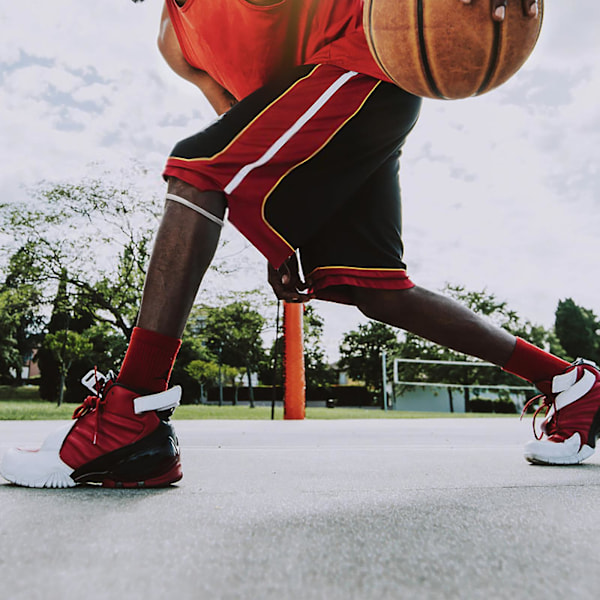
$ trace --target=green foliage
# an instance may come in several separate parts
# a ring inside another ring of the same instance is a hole
[[[12,267],[21,282],[34,285],[43,295],[40,301],[49,303],[61,281],[68,285],[71,305],[77,303],[85,308],[96,322],[106,322],[119,329],[126,335],[130,334],[137,313],[146,266],[149,256],[150,241],[156,224],[158,205],[155,198],[143,196],[132,187],[121,188],[97,179],[76,184],[68,183],[41,187],[32,192],[32,198],[27,202],[0,205],[0,225],[13,233],[17,250],[13,249]]]
[[[514,414],[517,412],[516,407],[513,401],[509,399],[500,399],[496,400],[481,398],[477,398],[470,400],[470,412],[480,413]]]
[[[62,386],[59,379],[66,377],[68,401],[78,401],[85,392],[78,379],[96,364],[101,371],[117,368],[124,351],[124,340],[128,338],[136,319],[151,241],[159,211],[159,204],[156,198],[140,192],[135,186],[111,184],[101,178],[74,183],[43,185],[32,191],[28,202],[0,204],[0,227],[13,233],[14,244],[5,249],[7,283],[27,294],[28,313],[24,309],[14,337],[20,354],[25,355],[41,343],[44,329],[50,334],[66,330],[84,335],[91,342],[79,348],[80,354],[72,359],[67,375],[62,371],[56,356],[46,343],[38,352],[38,364],[42,373],[41,396],[56,402]],[[51,318],[44,328],[41,315],[51,307]]]
[[[305,373],[307,387],[313,388],[330,385],[336,382],[336,374],[333,368],[326,361],[322,339],[323,335],[324,323],[323,319],[319,316],[311,305],[305,305],[303,320]]]
[[[559,301],[555,314],[555,330],[556,334],[570,361],[581,356],[600,364],[600,322],[597,316],[590,310],[576,304],[571,298]]]
[[[200,384],[204,393],[205,386],[222,386],[226,384],[233,385],[235,392],[233,404],[237,404],[237,391],[243,375],[243,370],[238,368],[212,361],[206,360],[194,360],[187,365],[186,370],[191,377]],[[203,392],[202,396],[206,396]]]
[[[9,381],[13,378],[12,372],[20,371],[22,364],[22,360],[17,347],[17,341],[16,336],[18,324],[18,318],[11,309],[13,302],[13,295],[10,290],[0,291],[0,375],[4,381]]]
[[[61,378],[60,367],[57,359],[49,348],[42,344],[37,355],[37,360],[41,378],[40,385],[40,395],[43,399],[54,402],[58,402],[61,391]],[[57,292],[53,304],[53,308],[46,332],[52,334],[69,328],[71,317],[71,310],[67,290],[67,284],[63,273],[63,277],[59,280]]]
[[[60,367],[65,370],[69,368],[75,358],[93,349],[92,343],[81,334],[73,331],[65,330],[61,330],[55,333],[46,335],[44,341],[44,346],[51,352],[58,362]]]
[[[219,364],[211,361],[201,360],[198,359],[190,362],[185,369],[191,377],[199,382],[203,385],[214,385],[218,384],[221,374],[221,370]]]
[[[58,403],[61,406],[64,396],[64,391],[66,378],[69,371],[74,360],[92,350],[94,345],[83,335],[73,331],[65,330],[60,330],[55,333],[50,333],[45,336],[44,341],[44,346],[51,354],[57,362],[60,376]]]
[[[265,323],[264,317],[253,308],[248,301],[235,301],[223,306],[207,308],[203,336],[206,342],[207,347],[226,364],[239,367],[256,366],[263,356],[264,351],[262,345],[261,333]]]
[[[21,370],[25,359],[30,358],[39,339],[43,321],[40,311],[40,292],[37,286],[20,278],[20,263],[23,258],[22,253],[18,252],[9,258],[4,282],[0,284],[0,378],[9,381],[14,379],[17,383],[21,383]]]
[[[385,350],[390,357],[400,355],[401,346],[396,329],[388,325],[371,320],[368,324],[360,325],[357,330],[353,330],[345,334],[340,347],[340,356],[339,367],[346,371],[350,378],[364,382],[369,389],[376,392],[381,392],[382,386],[382,351]]]
[[[258,371],[260,364],[266,359],[261,336],[266,321],[253,306],[247,295],[246,299],[227,302],[217,307],[200,305],[193,308],[183,335],[182,345],[172,375],[171,383],[183,385],[185,403],[196,403],[199,399],[207,397],[206,387],[230,383],[237,389],[241,382],[242,376],[246,372],[250,383],[250,373]]]
[[[64,401],[71,403],[80,403],[90,392],[81,383],[81,378],[95,366],[99,372],[106,374],[111,370],[116,371],[124,358],[127,345],[127,339],[122,332],[104,323],[99,323],[83,329],[80,334],[92,344],[73,360],[66,378],[66,387]],[[78,322],[74,319],[74,327]]]
[[[462,286],[454,286],[447,283],[443,293],[463,304],[476,313],[488,319],[495,325],[504,329],[513,335],[521,337],[533,344],[541,347],[545,346],[548,340],[548,331],[541,327],[521,318],[516,312],[508,307],[507,303],[496,298],[495,295],[486,291],[468,291]]]
[[[263,347],[261,334],[265,323],[264,317],[252,307],[248,300],[241,300],[232,302],[223,306],[207,308],[203,336],[207,347],[217,358],[220,363],[246,370],[251,402],[253,398],[251,372],[257,372],[261,363],[265,360],[265,352]]]
[[[190,332],[190,325],[195,322],[193,318],[188,322],[188,326],[184,332],[181,346],[172,372],[171,381],[172,385],[181,385],[183,392],[182,399],[182,403],[196,403],[201,400],[204,394],[204,390],[200,381],[191,376],[187,370],[188,365],[195,360],[210,360],[212,355],[203,344],[199,334]]]
[[[306,387],[309,391],[335,384],[337,377],[336,373],[331,365],[327,362],[322,340],[324,326],[324,322],[312,306],[309,304],[304,307],[303,320],[304,354]],[[272,343],[271,350],[262,364],[259,371],[261,381],[271,386],[275,380],[279,386],[283,384],[284,370],[284,342],[283,335],[279,335]],[[275,356],[277,360],[275,374],[273,369]]]

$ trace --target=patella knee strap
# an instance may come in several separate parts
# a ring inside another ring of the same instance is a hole
[[[225,224],[223,220],[204,209],[183,198],[173,194],[167,192],[166,199],[174,201],[179,203],[193,210],[215,223],[221,227]]]

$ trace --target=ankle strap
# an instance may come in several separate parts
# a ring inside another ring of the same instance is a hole
[[[134,399],[134,412],[137,414],[153,411],[159,411],[173,409],[179,405],[182,393],[182,390],[180,386],[174,386],[174,387],[162,392],[144,396],[140,396]]]

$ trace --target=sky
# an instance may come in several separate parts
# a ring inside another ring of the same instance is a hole
[[[600,220],[600,174],[597,160],[600,143],[600,4],[592,0],[547,2],[541,37],[529,61],[507,84],[480,97],[457,101],[426,100],[420,121],[406,143],[401,164],[405,258],[413,282],[436,291],[450,283],[479,291],[485,289],[507,303],[523,318],[550,328],[558,301],[567,297],[600,315],[600,286],[598,265]],[[132,171],[132,163],[144,165],[150,174],[140,184],[158,195],[165,192],[160,172],[172,145],[204,127],[215,115],[198,90],[172,73],[159,55],[156,42],[162,3],[156,0],[135,4],[128,0],[35,0],[25,3],[4,1],[0,5],[0,178],[4,201],[22,200],[41,181],[76,181],[102,173]],[[229,226],[224,235],[231,242],[221,250],[245,264],[244,275],[205,281],[198,300],[215,288],[237,290],[265,285],[265,260]],[[325,342],[330,358],[335,359],[341,335],[364,321],[354,308],[315,302],[315,309],[326,319]]]

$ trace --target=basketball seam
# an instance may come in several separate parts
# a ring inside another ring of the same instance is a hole
[[[431,92],[439,98],[442,99],[444,98],[437,86],[430,66],[427,54],[427,47],[424,32],[423,0],[418,0],[417,5],[417,11],[419,46],[422,68]]]
[[[494,37],[490,59],[486,73],[482,83],[474,95],[478,95],[484,93],[489,85],[497,69],[499,60],[501,43],[502,31],[501,22],[494,22]]]
[[[372,0],[368,5],[368,30],[369,28],[368,42],[373,55],[377,63],[380,68],[387,76],[390,80],[397,83],[396,80],[387,69],[384,64],[380,57],[374,42],[372,11],[374,2]]]

